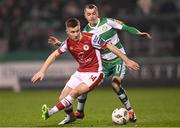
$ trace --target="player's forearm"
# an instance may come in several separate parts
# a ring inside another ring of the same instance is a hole
[[[41,66],[40,72],[45,73],[48,68],[51,64],[51,63],[55,61],[57,54],[56,56],[56,52],[53,52],[46,60],[42,67]]]
[[[106,45],[108,49],[120,58],[125,62],[125,63],[129,61],[129,58],[124,54],[117,48],[113,45],[112,44],[108,44]]]
[[[123,30],[130,33],[134,35],[136,35],[140,33],[140,31],[134,27],[133,27],[123,24],[122,30]]]

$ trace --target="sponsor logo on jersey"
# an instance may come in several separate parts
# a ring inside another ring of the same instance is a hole
[[[93,61],[92,60],[92,58],[91,57],[87,58],[85,57],[84,52],[80,52],[79,54],[78,52],[78,61],[83,64],[89,62]],[[89,46],[88,45],[88,47],[89,47]]]
[[[98,41],[99,37],[97,36],[95,36],[93,40],[93,42],[97,43],[96,42]]]
[[[78,58],[80,63],[83,63],[85,59],[84,52],[80,52],[79,54],[78,52]]]

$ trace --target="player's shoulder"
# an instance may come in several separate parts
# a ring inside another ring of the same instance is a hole
[[[66,41],[66,43],[71,41],[69,37],[67,37],[64,41],[65,43]]]
[[[99,38],[99,35],[91,33],[83,32],[83,38],[86,40],[88,40],[92,42],[96,42]]]
[[[71,45],[74,41],[70,38],[68,37],[64,42],[64,44],[68,45],[67,46]]]
[[[120,19],[111,18],[107,18],[107,23],[108,21],[111,22],[115,22],[119,24],[123,24],[123,21],[119,20]]]
[[[100,18],[101,25],[102,24],[106,23],[109,24],[107,23],[117,22],[121,24],[122,23],[124,23],[122,21],[112,18],[106,17],[102,17],[104,18]]]
[[[93,33],[86,32],[82,32],[83,36],[86,37],[92,37],[93,35]]]
[[[93,33],[83,32],[82,33],[84,41],[85,40],[89,40],[89,42],[92,38],[94,34]]]
[[[100,17],[100,23],[105,23],[109,20],[108,19],[107,17]]]
[[[110,21],[114,21],[115,19],[114,18],[106,17],[106,21],[109,22]]]

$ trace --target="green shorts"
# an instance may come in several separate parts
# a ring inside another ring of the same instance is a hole
[[[105,79],[110,76],[117,76],[121,78],[122,79],[123,79],[126,72],[126,67],[124,62],[118,58],[115,59],[111,60],[113,61],[105,60],[101,61],[103,62],[103,70],[105,74]]]

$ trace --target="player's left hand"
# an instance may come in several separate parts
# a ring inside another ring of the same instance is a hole
[[[150,39],[152,38],[149,33],[145,32],[139,32],[139,36],[140,35],[144,37],[146,37]]]
[[[140,69],[140,68],[139,64],[132,60],[130,60],[126,62],[126,66],[131,70],[135,70],[136,71]]]

